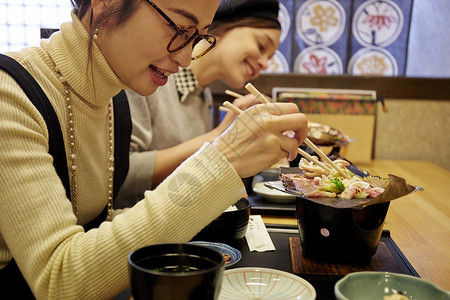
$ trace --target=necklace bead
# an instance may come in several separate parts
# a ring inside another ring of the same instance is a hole
[[[76,160],[77,157],[75,151],[76,146],[75,139],[75,133],[73,116],[71,102],[70,86],[58,68],[55,65],[55,69],[60,81],[64,87],[64,97],[66,105],[67,131],[69,152],[69,158],[71,162],[69,169],[71,200],[74,213],[78,219],[77,191],[76,174],[77,169]],[[108,133],[107,137],[108,141],[108,165],[107,169],[108,173],[107,178],[107,185],[108,189],[107,194],[108,198],[107,209],[107,219],[108,221],[112,220],[113,208],[113,188],[114,168],[113,139],[114,136],[113,131],[113,113],[112,104],[109,102],[108,109]]]

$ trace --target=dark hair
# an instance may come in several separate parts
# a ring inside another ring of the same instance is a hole
[[[215,35],[219,35],[224,33],[232,29],[239,27],[248,27],[266,29],[277,29],[281,30],[280,24],[272,20],[262,18],[252,17],[248,17],[230,22],[230,20],[220,20],[214,21],[208,31],[209,34]]]
[[[134,14],[138,7],[138,0],[125,0],[117,3],[113,5],[113,3],[101,13],[97,19],[93,19],[91,14],[89,33],[89,43],[88,48],[89,56],[90,60],[92,56],[92,48],[93,38],[95,30],[99,24],[109,27],[110,29],[118,27],[122,25]],[[86,14],[91,7],[91,0],[71,0],[73,11],[77,16],[81,20]]]

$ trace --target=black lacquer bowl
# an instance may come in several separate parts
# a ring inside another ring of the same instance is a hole
[[[188,244],[157,244],[138,249],[129,254],[128,258],[129,274],[132,295],[135,300],[146,299],[164,300],[175,299],[183,300],[212,299],[217,299],[220,291],[224,270],[224,258],[222,254],[217,251],[203,246]]]
[[[250,215],[251,205],[248,199],[242,198],[234,204],[238,210],[224,212],[218,217],[200,231],[193,239],[196,241],[205,241],[226,243],[230,243],[232,244],[244,237],[247,230]]]

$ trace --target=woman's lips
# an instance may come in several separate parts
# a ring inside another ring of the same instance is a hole
[[[149,66],[149,67],[152,80],[156,85],[161,86],[165,85],[166,84],[168,80],[168,76],[172,74],[171,72],[160,69],[152,65]]]
[[[245,63],[247,75],[249,78],[249,79],[253,78],[254,74],[256,73],[254,69],[251,64],[247,61]]]

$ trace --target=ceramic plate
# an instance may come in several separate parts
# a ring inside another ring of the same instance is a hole
[[[265,182],[256,182],[253,187],[253,191],[258,194],[267,201],[281,203],[288,203],[293,202],[296,200],[296,196],[288,194],[284,192],[274,189],[268,188],[270,187],[265,186]]]
[[[316,297],[316,291],[310,283],[300,277],[290,273],[273,269],[249,267],[247,268],[240,268],[225,270],[221,291],[219,296],[219,300],[254,299],[291,299],[314,300]]]
[[[199,241],[193,241],[189,243],[208,247],[209,248],[213,249],[223,254],[225,258],[225,267],[227,268],[235,264],[241,259],[242,255],[240,251],[226,244],[213,242]]]

